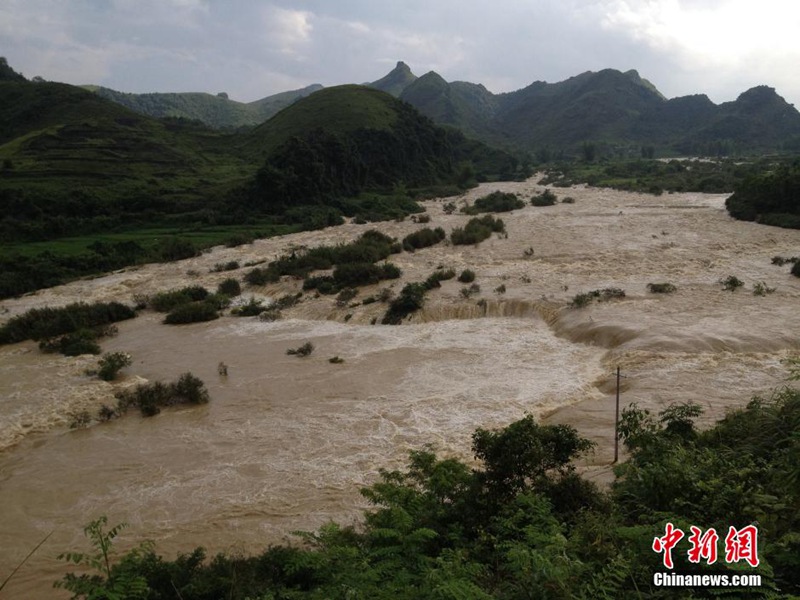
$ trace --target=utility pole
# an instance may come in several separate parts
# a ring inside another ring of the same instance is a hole
[[[616,372],[616,403],[615,426],[614,460],[612,464],[616,464],[618,460],[619,432],[619,417],[620,395],[620,368],[618,365]]]

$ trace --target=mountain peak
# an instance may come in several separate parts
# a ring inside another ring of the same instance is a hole
[[[388,93],[398,98],[405,88],[418,78],[412,72],[408,65],[402,61],[398,61],[394,69],[382,78],[366,85]]]
[[[793,105],[789,104],[785,99],[776,92],[775,88],[764,85],[760,85],[749,89],[739,95],[735,102],[726,104],[736,106],[739,110],[743,110],[750,113],[755,112],[773,111],[782,112],[788,111],[795,112]]]
[[[0,80],[19,81],[26,81],[25,77],[21,74],[16,72],[13,68],[9,66],[6,58],[0,56]]]
[[[760,85],[751,88],[740,94],[736,101],[751,102],[757,102],[774,101],[777,99],[782,99],[776,92],[775,88],[764,85]]]

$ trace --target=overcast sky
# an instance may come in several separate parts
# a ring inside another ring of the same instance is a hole
[[[636,69],[668,98],[702,92],[718,103],[733,100],[747,88],[766,83],[790,102],[800,104],[800,3],[796,0],[173,0],[0,0],[0,56],[5,55],[12,67],[26,75],[75,84],[94,83],[127,92],[179,91],[227,92],[233,100],[248,101],[317,82],[326,86],[377,80],[401,59],[419,76],[433,69],[449,81],[462,80],[481,83],[495,93],[519,89],[537,80],[557,82],[591,69]]]

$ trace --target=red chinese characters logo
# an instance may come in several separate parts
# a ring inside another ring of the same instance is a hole
[[[691,547],[688,553],[689,562],[698,563],[703,559],[710,565],[717,561],[717,544],[719,537],[714,528],[711,528],[703,534],[701,529],[692,525],[690,528],[692,534],[689,538]]]
[[[684,536],[683,531],[674,528],[673,524],[670,522],[666,524],[666,534],[662,537],[656,537],[653,542],[652,549],[656,552],[664,552],[663,562],[665,567],[671,569],[673,568],[672,554],[672,550]]]
[[[725,539],[725,562],[734,563],[744,560],[752,567],[757,567],[759,563],[757,543],[757,526],[750,525],[738,530],[731,526]],[[717,561],[717,545],[720,538],[714,528],[710,528],[704,532],[699,527],[690,526],[691,535],[687,538],[691,546],[688,552],[688,560],[692,563],[699,563],[704,559],[709,566]],[[665,568],[672,569],[674,565],[672,557],[672,551],[685,536],[684,532],[670,522],[665,525],[665,536],[654,538],[652,548],[655,552],[663,553],[663,563]]]
[[[757,554],[757,527],[751,525],[738,530],[731,526],[725,540],[725,547],[726,551],[725,558],[726,562],[738,562],[745,559],[751,567],[758,567],[759,561]]]

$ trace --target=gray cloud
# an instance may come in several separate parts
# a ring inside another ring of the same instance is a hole
[[[227,91],[234,99],[249,100],[314,83],[326,85],[373,80],[385,74],[397,60],[405,60],[418,75],[434,69],[447,79],[480,82],[496,93],[518,89],[536,80],[558,81],[591,69],[636,69],[669,97],[704,92],[717,102],[732,100],[747,88],[760,84],[772,85],[791,102],[800,99],[800,86],[793,74],[800,55],[800,42],[792,32],[800,31],[800,7],[776,0],[761,0],[758,5],[742,0],[652,0],[646,3],[621,0],[496,0],[490,3],[455,0],[380,2],[369,0],[271,0],[74,0],[67,3],[54,0],[5,0],[0,6],[0,52],[23,73],[76,84],[96,83],[124,91]]]

